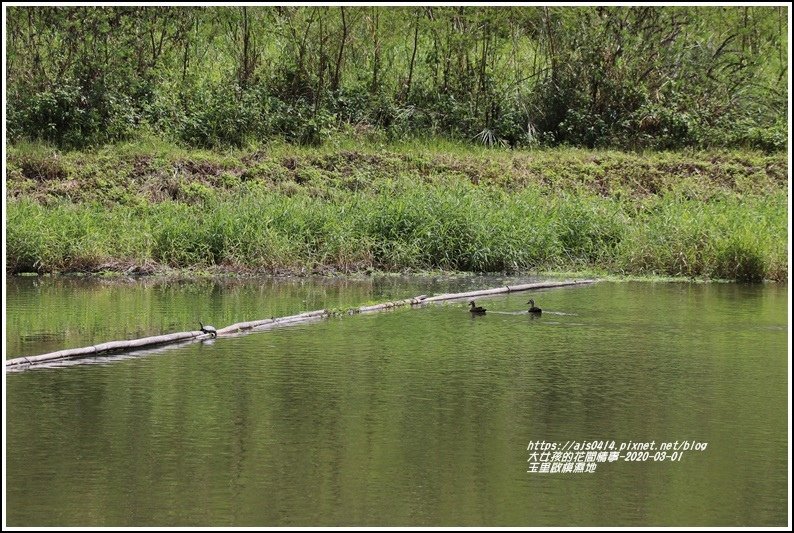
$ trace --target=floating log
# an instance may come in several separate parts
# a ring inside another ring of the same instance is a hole
[[[208,338],[212,335],[196,332],[184,332],[148,337],[139,339],[107,342],[88,347],[67,349],[40,355],[14,358],[6,361],[6,366],[11,367],[19,365],[32,365],[66,359],[100,355],[123,351],[130,351],[140,348],[172,343],[195,338]]]
[[[68,359],[101,355],[111,353],[132,351],[142,348],[194,339],[198,340],[210,338],[213,336],[196,330],[149,337],[139,339],[107,342],[88,347],[69,349],[33,356],[13,358],[6,361],[6,368],[22,367]],[[437,302],[457,299],[479,297],[530,290],[578,285],[593,283],[597,281],[591,279],[559,282],[544,282],[509,286],[458,293],[443,294],[429,297],[425,295],[396,301],[359,307],[348,310],[350,314],[374,312],[405,306],[414,306],[432,302]],[[218,336],[234,334],[249,330],[259,330],[326,318],[334,314],[328,310],[318,310],[285,317],[272,317],[268,319],[236,323],[216,331]]]
[[[417,305],[422,303],[427,300],[427,295],[422,295],[416,297],[392,302],[388,302],[367,306],[363,306],[353,310],[356,313],[361,313],[374,312],[407,305]]]
[[[509,286],[459,293],[444,294],[426,298],[424,302],[432,302],[456,299],[479,297],[514,292],[547,288],[567,286],[593,283],[598,280],[573,280],[575,281],[553,282],[543,282],[527,284]]]
[[[258,328],[271,327],[276,324],[281,324],[298,322],[328,316],[329,312],[326,310],[318,310],[285,317],[274,318],[265,319],[254,321],[237,323],[223,328],[217,331],[218,335],[223,335]]]

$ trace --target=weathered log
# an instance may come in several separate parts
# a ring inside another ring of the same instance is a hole
[[[355,313],[363,313],[379,311],[408,305],[417,305],[424,302],[427,298],[426,294],[407,299],[360,307],[352,310]]]
[[[72,358],[92,356],[123,351],[130,351],[145,347],[174,343],[185,340],[210,338],[211,334],[205,334],[200,331],[190,331],[130,340],[108,342],[88,347],[69,349],[40,355],[10,359],[6,361],[6,367],[19,367]],[[579,280],[579,281],[545,282],[501,287],[461,293],[444,294],[430,297],[423,295],[411,298],[350,309],[351,314],[373,312],[404,306],[413,306],[431,302],[435,302],[466,298],[480,297],[506,293],[546,288],[569,286],[593,283],[597,280]],[[266,319],[236,323],[216,331],[218,336],[233,334],[248,330],[259,330],[326,318],[332,314],[329,310],[322,309],[285,317],[273,317]]]
[[[579,280],[579,281],[545,282],[517,285],[459,293],[452,293],[429,297],[424,300],[426,302],[433,302],[457,299],[480,297],[506,293],[547,288],[568,286],[593,283],[597,280]]]
[[[316,311],[306,312],[291,316],[286,317],[272,318],[246,322],[237,323],[223,328],[217,331],[218,335],[230,334],[261,327],[262,326],[268,326],[272,324],[279,323],[299,321],[311,319],[317,317],[322,317],[328,314],[328,310],[318,310]]]
[[[207,338],[212,336],[199,332],[184,332],[162,335],[130,340],[107,342],[88,347],[68,349],[41,355],[20,357],[6,361],[6,366],[10,367],[18,365],[30,365],[72,358],[92,356],[122,351],[129,351],[140,348],[173,343],[184,340],[196,338]]]
[[[263,329],[268,329],[285,325],[313,321],[328,317],[331,314],[326,310],[316,310],[318,311],[307,312],[295,315],[285,317],[273,318],[270,322],[259,325],[252,329],[260,330]]]

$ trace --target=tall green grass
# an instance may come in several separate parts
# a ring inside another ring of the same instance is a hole
[[[701,276],[751,282],[770,279],[783,281],[787,279],[787,199],[784,191],[773,195],[748,198],[727,196],[707,203],[673,197],[657,198],[632,220],[618,251],[616,266],[628,273],[646,273],[696,277]]]
[[[180,201],[106,206],[63,202],[44,206],[30,199],[10,199],[7,206],[7,264],[10,272],[93,271],[153,263],[174,268],[207,267],[266,271],[335,269],[349,271],[373,268],[393,271],[435,269],[495,272],[507,271],[596,269],[611,273],[668,275],[753,281],[787,279],[787,207],[785,191],[759,197],[731,195],[705,202],[673,193],[649,197],[643,202],[602,196],[582,190],[550,194],[548,187],[528,186],[513,193],[497,187],[481,187],[462,180],[452,183],[426,183],[400,178],[382,180],[375,191],[337,190],[324,195],[309,187],[283,192],[270,189],[239,189],[233,194],[211,194],[191,205]]]

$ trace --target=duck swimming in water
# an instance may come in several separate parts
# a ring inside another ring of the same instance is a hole
[[[486,309],[482,307],[479,306],[475,306],[475,303],[473,299],[471,302],[470,300],[470,307],[471,305],[470,311],[472,314],[476,314],[483,315],[486,313]]]
[[[530,299],[527,303],[530,307],[528,311],[530,313],[535,314],[539,314],[543,313],[541,308],[535,306],[535,304],[534,300]]]

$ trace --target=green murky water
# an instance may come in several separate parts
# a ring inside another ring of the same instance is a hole
[[[530,294],[545,311],[538,319],[524,313],[528,292],[477,300],[490,310],[484,317],[470,317],[464,301],[336,319],[171,348],[140,356],[7,374],[7,525],[151,525],[276,526],[280,525],[509,526],[579,525],[676,526],[786,525],[787,510],[787,287],[604,282],[591,286],[545,290]],[[454,280],[382,278],[343,282],[324,280],[164,284],[11,279],[7,289],[7,357],[192,328],[198,317],[219,327],[233,322],[416,295],[500,285],[505,278],[465,278]],[[683,452],[676,461],[604,461],[591,473],[529,473],[529,441],[568,441],[703,442],[706,450]]]

